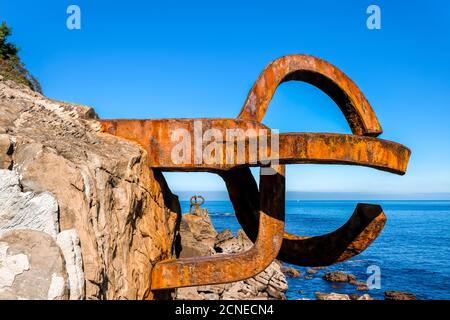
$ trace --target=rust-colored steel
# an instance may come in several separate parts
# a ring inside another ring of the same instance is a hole
[[[375,138],[355,135],[324,133],[281,133],[279,137],[279,149],[276,153],[272,151],[271,145],[266,146],[268,156],[263,160],[277,161],[282,164],[320,163],[327,164],[345,164],[366,166],[399,174],[405,174],[410,154],[410,150],[398,143]],[[236,141],[236,139],[226,139],[226,130],[231,128],[244,129],[251,128],[257,136],[261,129],[268,130],[264,125],[253,122],[242,122],[242,120],[224,119],[208,119],[208,125],[205,130],[213,125],[224,139],[215,141],[220,147],[220,160],[209,163],[195,161],[195,152],[190,152],[189,161],[184,163],[174,163],[171,154],[179,140],[171,141],[169,132],[182,128],[192,137],[195,135],[193,122],[201,120],[195,119],[184,120],[166,119],[165,121],[159,120],[101,120],[105,131],[137,142],[146,147],[149,154],[149,165],[154,168],[159,168],[166,171],[204,171],[215,172],[240,167],[261,166],[260,158],[253,163],[248,159],[251,155],[248,151],[243,154],[242,161],[238,162],[237,147],[234,151],[232,158],[226,153],[227,145]],[[250,150],[250,142],[248,138],[243,140],[245,150]],[[195,150],[195,139],[190,139],[189,145],[191,150]],[[203,150],[208,141],[203,141],[199,149]],[[268,138],[272,137],[272,133],[268,132]]]
[[[261,175],[260,180],[260,188],[261,196],[259,218],[259,229],[257,238],[252,248],[245,252],[234,254],[228,254],[206,257],[185,258],[174,260],[163,261],[155,265],[152,271],[152,290],[230,282],[243,280],[261,272],[276,258],[283,240],[284,222],[284,189],[285,183],[284,166],[272,166],[277,173],[273,175]]]
[[[377,136],[382,133],[382,129],[375,114],[368,101],[353,81],[349,78],[339,69],[326,61],[307,55],[300,55],[288,55],[275,60],[266,67],[257,80],[249,93],[242,109],[238,117],[240,119],[252,120],[261,122],[275,91],[280,83],[293,80],[306,82],[319,88],[334,100],[345,116],[354,134]]]
[[[199,213],[199,207],[204,204],[205,201],[203,196],[199,195],[197,196],[192,196],[190,199],[190,206],[189,213],[192,214],[198,215]],[[198,199],[202,200],[200,201],[202,202],[198,202]],[[194,212],[192,212],[192,208],[194,208]]]
[[[284,166],[288,164],[312,163],[317,164],[340,164],[364,166],[402,175],[406,172],[410,154],[409,149],[397,143],[376,138],[382,130],[374,111],[355,83],[336,67],[320,59],[305,55],[288,55],[275,60],[265,68],[250,91],[237,119],[211,119],[101,120],[102,131],[139,143],[147,150],[150,167],[168,171],[205,171],[219,174],[225,181],[238,221],[254,244],[249,251],[237,254],[163,261],[156,264],[152,272],[152,290],[237,281],[250,277],[261,271],[276,257],[287,262],[304,266],[323,266],[343,261],[365,250],[379,234],[387,220],[380,205],[358,204],[351,218],[340,228],[326,235],[307,237],[283,233],[284,221],[284,199],[285,195]],[[278,84],[292,80],[303,81],[318,87],[334,100],[345,116],[353,134],[317,133],[284,133],[276,135],[261,122]],[[255,166],[267,166],[268,160],[276,170],[276,175],[261,175],[259,190],[248,167]],[[263,135],[269,142],[276,137],[279,142],[277,149],[267,144],[266,159],[254,158],[253,154],[262,151],[259,143],[255,145],[255,138]],[[210,154],[203,152],[211,142],[216,143]],[[213,129],[214,135],[205,138],[204,134],[207,129]],[[184,142],[188,149],[179,151],[180,142]],[[244,154],[238,154],[238,145],[244,146]],[[233,129],[234,135],[227,135]],[[181,160],[176,157],[182,153]],[[229,150],[229,146],[237,147]]]
[[[285,262],[301,266],[325,266],[344,261],[362,252],[378,237],[386,222],[386,217],[380,205],[358,204],[352,216],[343,226],[335,231],[325,235],[309,237],[295,235],[284,232],[283,243],[277,258]],[[241,168],[220,173],[226,184],[230,199],[233,205],[238,221],[250,239],[254,241],[258,232],[257,228],[259,216],[258,212],[260,195],[254,179],[249,168]]]

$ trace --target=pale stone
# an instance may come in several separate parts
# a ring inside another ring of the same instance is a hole
[[[67,274],[65,268],[65,263],[60,249],[53,238],[46,233],[29,229],[20,229],[3,232],[0,236],[0,299],[68,299]]]
[[[51,280],[50,286],[48,292],[47,299],[50,300],[60,300],[64,298],[65,290],[65,280],[63,277],[56,275],[58,274],[53,274]]]
[[[0,232],[15,229],[30,229],[44,232],[56,238],[59,227],[58,222],[58,205],[56,199],[48,192],[37,194],[33,192],[22,192],[18,174],[14,171],[8,170],[0,170]]]
[[[4,292],[7,288],[11,287],[14,282],[16,275],[18,275],[29,269],[29,264],[28,257],[23,254],[19,254],[8,256],[7,252],[9,247],[8,243],[0,242],[0,292]]]
[[[318,300],[351,300],[349,295],[346,294],[332,293],[327,294],[325,293],[316,292],[316,296]]]
[[[76,229],[71,229],[69,230],[65,230],[58,234],[57,239],[57,243],[60,247],[63,253],[65,259],[66,265],[66,269],[68,274],[69,280],[70,296],[70,300],[80,300],[84,298],[85,283],[83,270],[81,250],[80,245],[80,241]]]

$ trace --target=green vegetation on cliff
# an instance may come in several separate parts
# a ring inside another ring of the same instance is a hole
[[[22,62],[19,57],[18,54],[19,49],[12,43],[7,42],[7,38],[11,35],[11,30],[4,21],[0,26],[0,75],[7,79],[23,84],[29,87],[33,90],[38,92],[42,92],[41,87],[39,83],[36,78],[31,75]]]

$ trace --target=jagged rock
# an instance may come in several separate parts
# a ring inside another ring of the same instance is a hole
[[[349,282],[356,281],[356,277],[354,275],[343,273],[345,272],[338,271],[334,271],[332,272],[328,272],[324,274],[322,278],[327,281],[332,282]]]
[[[301,276],[301,272],[296,269],[292,267],[282,267],[282,272],[289,277],[296,278],[300,277]]]
[[[12,158],[11,156],[13,152],[13,140],[12,142],[9,136],[10,135],[5,134],[0,131],[0,169],[11,169],[12,165]]]
[[[214,245],[217,234],[217,232],[214,228],[210,219],[209,215],[205,214],[198,215],[190,214],[183,214],[180,224],[181,242],[181,246],[180,257],[203,256],[214,254]]]
[[[288,290],[288,285],[285,277],[281,269],[281,264],[274,260],[262,273],[245,280],[227,284],[211,285],[177,289],[176,300],[184,300],[188,299],[197,300],[234,300],[257,299],[286,299],[284,293]],[[195,256],[195,252],[192,248],[201,248],[202,244],[208,248],[209,254],[228,254],[240,252],[247,250],[253,245],[242,230],[238,231],[235,238],[229,229],[217,234],[208,216],[203,214],[201,217],[196,215],[187,214],[183,215],[182,222],[189,226],[189,228],[180,228],[181,244],[187,244],[187,249],[182,247],[181,252],[194,254],[184,256]],[[215,240],[211,246],[211,239]]]
[[[252,246],[252,242],[248,239],[243,230],[239,229],[236,236],[227,240],[215,244],[215,250],[221,253],[232,253],[239,252],[247,250]]]
[[[365,294],[357,298],[357,300],[376,300],[368,294]]]
[[[320,300],[351,300],[349,296],[350,295],[345,294],[331,293],[326,293],[316,292],[315,294],[317,299]]]
[[[19,179],[19,175],[14,171],[0,169],[0,233],[12,229],[30,229],[44,232],[55,238],[59,231],[58,216],[58,205],[56,200],[53,195],[47,192],[40,193],[28,192],[22,192],[22,188]]]
[[[51,236],[43,232],[31,230],[22,229],[6,231],[0,235],[0,299],[42,299],[59,300],[68,298],[67,277],[65,266],[64,258],[59,247]]]
[[[225,241],[232,239],[234,236],[230,229],[228,228],[224,230],[217,234],[215,241],[216,244],[219,244]]]
[[[376,299],[372,297],[368,294],[367,293],[362,295],[361,296],[357,294],[350,294],[349,296],[351,300],[376,300]]]
[[[204,296],[198,293],[198,292],[195,287],[187,287],[183,288],[178,288],[177,291],[177,299],[180,300],[204,300]]]
[[[363,285],[358,285],[356,288],[357,291],[367,291],[369,290],[366,284],[361,284]]]
[[[417,300],[417,298],[413,293],[397,291],[385,291],[384,296],[386,301],[387,300]]]
[[[310,268],[306,270],[306,274],[307,273],[311,275],[318,273],[317,272],[317,270],[315,269]]]
[[[57,243],[61,249],[65,259],[66,264],[66,268],[68,275],[69,280],[70,296],[70,300],[80,300],[84,298],[85,285],[80,244],[80,242],[77,231],[74,228],[69,230],[65,230],[58,234],[57,239]]]
[[[59,228],[63,231],[75,228],[79,235],[85,282],[85,298],[90,299],[131,299],[154,298],[150,290],[152,265],[160,260],[175,257],[174,245],[177,234],[180,210],[178,201],[169,190],[161,173],[152,171],[148,165],[147,153],[137,144],[100,132],[100,126],[93,108],[49,99],[20,85],[10,81],[0,81],[0,134],[6,134],[13,147],[3,136],[0,145],[0,169],[12,169],[20,175],[24,194],[31,191],[35,194],[53,194],[59,207]]]

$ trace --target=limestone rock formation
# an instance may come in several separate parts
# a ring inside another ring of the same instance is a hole
[[[152,265],[161,260],[174,257],[174,245],[180,217],[179,203],[169,190],[161,173],[148,169],[146,152],[136,144],[104,133],[100,133],[96,115],[92,108],[49,99],[21,85],[0,79],[0,169],[11,171],[2,174],[0,196],[0,228],[4,230],[30,229],[39,230],[51,236],[61,247],[69,275],[67,283],[72,287],[71,298],[104,299],[132,299],[153,298],[150,288],[150,277]],[[14,254],[21,264],[16,273],[14,283],[19,280],[26,265],[24,256]],[[6,259],[11,256],[11,249],[7,249]],[[57,212],[57,224],[53,219]],[[84,285],[80,277],[83,271]]]
[[[255,299],[285,299],[285,293],[288,288],[287,281],[281,269],[281,263],[274,261],[261,273],[251,278],[233,283],[183,288],[177,289],[176,299],[181,300],[232,300]],[[239,230],[235,238],[229,229],[225,230],[218,234],[214,228],[208,215],[206,209],[198,215],[186,214],[182,217],[180,233],[181,239],[181,256],[187,257],[194,256],[241,252],[250,248],[252,244],[243,231]]]
[[[32,230],[18,229],[20,230],[11,230],[4,232],[0,236],[0,299],[67,299],[68,295],[67,276],[64,259],[61,251],[59,247],[51,236],[43,232]]]
[[[180,257],[207,256],[215,253],[214,246],[217,233],[213,226],[206,209],[199,209],[198,215],[188,214],[184,215],[180,223],[181,245]]]
[[[70,296],[70,300],[80,300],[84,298],[85,286],[85,282],[82,261],[82,257],[79,237],[77,232],[74,228],[69,230],[65,230],[58,234],[57,239],[57,243],[61,249],[65,259],[66,267],[69,279]]]
[[[56,199],[49,192],[44,192],[37,194],[33,192],[22,192],[22,187],[19,181],[19,175],[14,171],[0,169],[0,231],[16,229],[31,229],[44,232],[55,238],[59,232],[58,215],[58,205]]]

